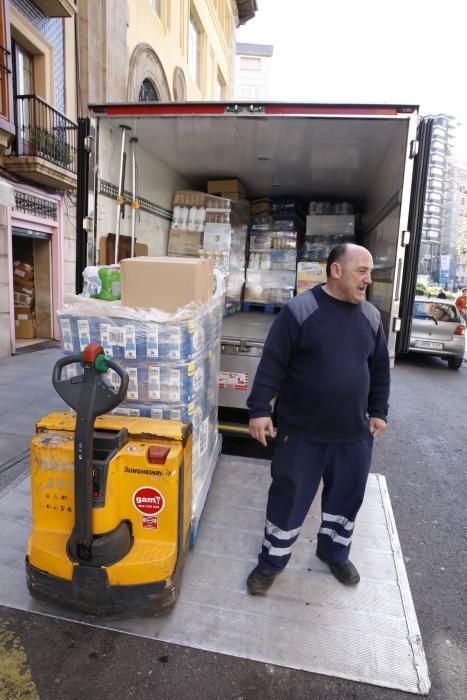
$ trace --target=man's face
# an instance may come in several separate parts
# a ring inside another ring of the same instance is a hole
[[[373,262],[371,254],[365,249],[357,246],[347,250],[345,257],[339,262],[333,265],[334,269],[333,276],[335,285],[341,299],[348,302],[356,304],[364,300],[366,295],[366,289],[372,282],[371,274],[373,269]]]

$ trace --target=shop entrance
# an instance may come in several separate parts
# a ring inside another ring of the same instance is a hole
[[[13,226],[12,235],[15,328],[16,346],[21,347],[52,338],[53,332],[51,254],[51,237],[49,233]]]

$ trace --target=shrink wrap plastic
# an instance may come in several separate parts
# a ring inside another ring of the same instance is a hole
[[[62,346],[65,354],[79,354],[90,342],[102,344],[105,355],[122,365],[129,373],[129,384],[126,399],[112,412],[119,415],[150,417],[191,422],[193,427],[192,490],[192,530],[196,530],[220,449],[217,420],[218,390],[218,378],[220,359],[220,343],[224,302],[223,294],[219,294],[208,304],[191,303],[172,314],[155,309],[135,309],[122,306],[120,302],[107,302],[81,296],[67,295],[63,306],[57,313],[62,335]],[[73,364],[67,367],[69,378],[83,371],[81,365]],[[105,377],[110,383],[119,382],[117,375],[110,369]]]

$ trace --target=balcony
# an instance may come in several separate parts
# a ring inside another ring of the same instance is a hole
[[[9,171],[43,185],[59,190],[76,189],[77,179],[77,124],[49,105],[39,97],[32,95],[23,95],[15,97],[16,119],[16,137],[12,146],[12,154],[2,159],[2,166]]]
[[[40,8],[45,15],[49,17],[73,17],[76,9],[74,0],[34,0],[36,5]]]

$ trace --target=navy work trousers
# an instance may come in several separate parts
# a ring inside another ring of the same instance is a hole
[[[348,559],[356,516],[362,504],[368,475],[370,469],[373,438],[370,432],[365,439],[350,443],[327,443],[309,442],[279,431],[271,467],[272,482],[269,491],[266,516],[265,535],[258,563],[265,572],[275,574],[281,571],[289,561],[293,546],[299,535],[303,523],[315,496],[322,477],[323,487],[321,506],[322,516],[317,543],[317,553],[329,562],[340,563]]]

